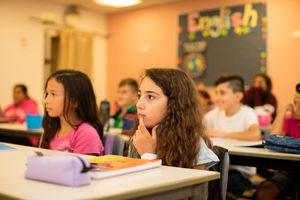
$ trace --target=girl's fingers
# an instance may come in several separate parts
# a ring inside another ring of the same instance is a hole
[[[155,125],[157,126],[153,127],[152,132],[152,138],[155,142],[156,140],[156,132],[159,125]]]
[[[144,123],[143,117],[139,117],[139,125],[141,126],[145,126]]]
[[[150,135],[150,134],[145,126],[144,121],[142,117],[140,117],[139,119],[139,123],[138,130],[142,133],[140,134]]]

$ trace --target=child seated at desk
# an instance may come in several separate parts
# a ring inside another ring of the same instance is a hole
[[[49,149],[92,155],[102,155],[104,148],[101,140],[103,137],[103,127],[100,121],[98,113],[94,91],[90,80],[87,75],[79,71],[73,70],[61,70],[52,74],[46,81],[44,102],[45,106],[45,114],[43,120],[44,133],[41,138],[41,147]]]
[[[28,92],[27,87],[23,84],[16,84],[13,89],[13,103],[5,108],[3,112],[2,112],[0,107],[0,118],[1,122],[8,123],[14,123],[23,124],[26,120],[26,115],[29,114],[39,114],[37,102],[31,98],[28,94]],[[34,138],[35,137],[26,138],[10,136],[0,136],[0,141],[30,146],[37,146],[38,144],[38,139]]]
[[[283,171],[276,171],[274,175],[268,180],[261,184],[257,191],[257,195],[256,200],[269,200],[277,198],[284,198],[287,196],[293,196],[297,188],[300,193],[299,186],[300,188],[300,176],[299,172]],[[278,114],[272,126],[271,133],[272,134],[282,135],[291,137],[300,138],[300,83],[298,83],[296,87],[296,91],[294,96],[293,103],[289,104],[281,109]]]
[[[13,100],[14,102],[3,110],[3,112],[2,113],[0,108],[0,117],[8,121],[18,121],[16,122],[21,123],[25,122],[26,118],[26,114],[39,114],[38,109],[38,107],[36,101],[29,97],[26,86],[22,84],[18,84],[14,86],[13,91]]]
[[[192,79],[183,71],[176,69],[171,69],[153,68],[145,71],[145,75],[142,79],[139,91],[139,99],[137,103],[137,109],[139,121],[139,125],[133,137],[133,140],[129,150],[129,156],[134,157],[140,157],[146,159],[162,159],[163,165],[188,168],[203,169],[208,168],[218,162],[218,158],[211,149],[211,143],[209,139],[205,134],[202,122],[202,111],[198,101],[198,95],[196,87]]]
[[[134,133],[134,129],[137,116],[136,113],[136,107],[135,105],[138,99],[138,84],[135,79],[128,78],[127,79],[123,79],[119,84],[119,86],[117,94],[117,108],[115,112],[109,121],[109,128],[116,128],[121,129],[123,134],[130,135]]]
[[[277,100],[275,96],[273,95],[272,90],[272,81],[270,77],[268,75],[264,74],[258,74],[254,77],[253,84],[253,85],[246,91],[243,99],[243,103],[255,109],[256,107],[261,108],[265,108],[270,116],[270,119],[274,119],[276,115],[277,107]]]
[[[230,75],[226,76],[222,76],[215,81],[216,93],[216,108],[206,114],[205,118],[207,129],[207,134],[212,137],[220,137],[237,139],[244,140],[259,140],[261,137],[260,129],[255,111],[251,108],[242,104],[242,101],[244,93],[244,81],[240,76],[234,75]],[[235,166],[229,171],[228,184],[228,191],[236,196],[240,196],[246,189],[250,189],[251,185],[249,178],[256,174],[256,169],[252,167],[247,167]]]

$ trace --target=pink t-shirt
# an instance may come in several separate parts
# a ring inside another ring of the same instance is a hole
[[[291,118],[286,118],[284,122],[284,127],[283,129],[287,136],[298,138],[300,138],[300,121],[299,119]]]
[[[99,136],[98,133],[95,128],[90,125],[90,124],[83,122],[79,127],[68,134],[63,136],[64,137],[58,137],[57,133],[50,143],[50,149],[54,150],[65,151],[76,153],[85,154],[95,154],[102,155],[104,148]]]
[[[28,99],[23,100],[21,104],[12,104],[7,107],[3,112],[3,117],[9,119],[19,121],[17,122],[22,123],[24,122],[26,118],[26,114],[39,114],[38,109],[37,103],[32,99],[28,98]]]

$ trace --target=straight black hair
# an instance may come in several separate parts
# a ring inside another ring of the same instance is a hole
[[[13,87],[16,88],[20,88],[25,95],[27,99],[28,98],[29,98],[28,92],[26,91],[28,91],[26,86],[23,84],[17,84]]]
[[[254,81],[256,77],[260,77],[263,78],[266,84],[266,92],[268,95],[271,94],[272,86],[272,81],[270,77],[268,75],[264,74],[260,73],[262,74],[258,74],[254,77]]]

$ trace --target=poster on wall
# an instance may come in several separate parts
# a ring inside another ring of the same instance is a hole
[[[242,76],[245,80],[246,84],[251,84],[254,75],[260,73],[265,73],[267,69],[266,62],[267,59],[266,54],[267,26],[266,3],[250,3],[245,5],[232,6],[204,11],[193,11],[179,16],[178,39],[178,67],[183,69],[189,73],[197,83],[203,83],[209,86],[213,85],[214,81],[221,75],[226,74],[237,74]]]

